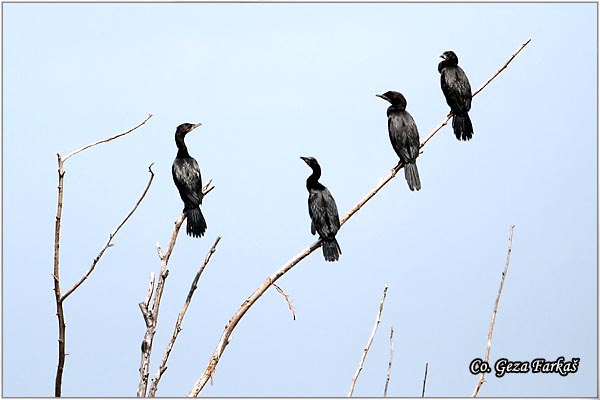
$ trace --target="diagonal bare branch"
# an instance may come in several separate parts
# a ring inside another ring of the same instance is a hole
[[[188,396],[197,396],[202,389],[211,377],[228,343],[231,334],[239,322],[250,308],[274,282],[290,270],[301,261],[322,245],[321,240],[319,240],[314,243],[299,253],[278,270],[269,276],[245,301],[228,322],[210,359],[202,374],[194,384],[188,393]],[[339,221],[341,226],[357,212],[393,178],[403,166],[401,163],[393,168],[388,176],[384,178],[345,215]],[[441,128],[447,124],[449,117],[446,117],[444,121],[430,133],[427,137],[421,144],[422,149],[428,142]],[[498,73],[494,73],[492,79],[498,76]],[[520,47],[523,47],[531,41],[529,40]],[[505,65],[507,65],[515,57],[512,57]],[[501,69],[505,69],[504,65]]]
[[[493,331],[498,308],[501,294],[508,269],[509,265],[512,248],[513,231],[516,225],[512,224],[510,228],[508,247],[505,265],[502,275],[500,284],[494,306],[489,330],[485,356],[484,362],[488,363],[490,354]],[[482,372],[479,378],[471,397],[476,397],[480,389],[485,381],[485,373]]]
[[[151,185],[155,175],[151,168],[153,164],[151,164],[148,168],[151,175],[147,184],[142,194],[132,209],[127,215],[109,235],[107,240],[96,257],[95,257],[87,271],[81,278],[81,279],[62,295],[61,300],[63,301],[77,289],[90,275],[93,271],[106,250],[112,245],[112,240],[137,209],[145,197]]]
[[[420,397],[424,397],[425,395],[425,391],[427,378],[428,368],[428,362],[426,362],[424,376],[422,388],[422,396]]]
[[[135,126],[125,131],[113,136],[103,139],[97,141],[86,145],[76,150],[72,151],[63,157],[63,162],[72,156],[96,145],[108,142],[123,136],[130,133],[146,123],[152,116],[152,114],[150,114],[146,117],[147,118]]]
[[[387,282],[384,287],[382,298],[379,307],[374,327],[369,338],[366,346],[363,351],[358,367],[352,379],[348,397],[352,397],[354,390],[356,382],[361,372],[369,350],[371,346],[378,327],[379,326],[388,288]]]
[[[289,297],[279,286],[274,283],[271,285],[275,287],[275,288],[284,298],[285,299],[289,309],[292,314],[293,318],[294,321],[295,319],[295,309],[291,302],[290,298]]]

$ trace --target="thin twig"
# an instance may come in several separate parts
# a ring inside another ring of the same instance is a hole
[[[63,157],[63,161],[65,161],[72,156],[89,148],[100,144],[108,142],[130,133],[146,123],[152,116],[150,113],[146,118],[146,119],[141,122],[137,125],[125,131],[118,134],[86,145],[76,150],[72,151]]]
[[[508,270],[512,248],[513,231],[516,225],[512,224],[510,228],[508,247],[505,265],[502,275],[500,284],[494,306],[490,325],[488,333],[488,337],[484,362],[488,364],[490,354],[492,339],[493,331],[495,323],[496,316],[503,287],[506,276]],[[482,372],[477,383],[475,388],[472,394],[472,397],[476,397],[480,389],[484,382],[485,375],[486,374]]]
[[[259,299],[269,287],[274,282],[290,270],[301,261],[322,245],[320,239],[307,248],[303,250],[279,269],[268,277],[247,299],[235,313],[228,322],[210,359],[202,374],[194,384],[188,393],[188,396],[197,396],[202,389],[211,377],[229,341],[230,335],[251,306]],[[367,202],[374,196],[396,175],[403,165],[399,164],[393,168],[388,176],[384,178],[345,215],[340,220],[340,225],[342,225],[356,213]],[[441,127],[446,124],[449,118],[446,116],[446,120],[427,137],[421,144],[421,148],[430,140]]]
[[[390,329],[390,356],[389,360],[385,386],[384,391],[383,397],[387,397],[387,395],[388,385],[390,380],[391,372],[393,357],[393,335],[394,331],[393,324]]]
[[[147,184],[142,194],[132,209],[127,215],[109,235],[107,240],[96,257],[95,257],[86,273],[81,278],[78,282],[77,282],[68,290],[63,294],[61,300],[63,301],[77,289],[90,275],[106,250],[111,246],[112,241],[118,232],[133,214],[144,199],[151,185],[155,175],[151,168],[153,163],[148,168],[151,175]]]
[[[508,67],[508,66],[512,61],[525,47],[527,45],[531,42],[532,38],[530,38],[522,44],[519,48],[499,70],[491,77],[478,89],[473,93],[473,96],[477,95],[482,90],[498,75],[505,69]]]
[[[422,390],[422,396],[420,397],[424,397],[425,395],[425,391],[427,378],[428,368],[428,362],[426,362],[425,370],[424,375]]]
[[[295,308],[294,308],[288,295],[277,285],[273,283],[272,286],[274,286],[277,291],[283,296],[287,303],[289,309],[292,314],[293,318],[294,321],[295,319]]]
[[[369,350],[374,339],[375,334],[380,323],[384,304],[386,297],[388,286],[387,282],[384,287],[382,298],[379,307],[374,327],[369,338],[366,346],[363,351],[358,367],[352,379],[348,397],[352,397],[354,390],[356,382],[361,372]]]
[[[55,222],[55,235],[54,252],[53,273],[54,291],[57,310],[56,314],[58,321],[58,359],[57,370],[55,380],[55,397],[60,397],[62,390],[62,378],[64,369],[66,350],[66,327],[63,304],[64,299],[73,291],[68,292],[64,297],[61,292],[60,279],[60,237],[63,203],[64,181],[65,170],[64,165],[65,161],[72,156],[90,147],[118,138],[135,130],[145,123],[151,118],[150,114],[143,122],[128,130],[120,134],[85,146],[69,153],[64,157],[57,153],[58,169],[59,180],[58,183],[58,189],[57,212]]]
[[[185,315],[190,304],[200,278],[205,268],[209,262],[221,238],[222,237],[218,236],[207,254],[203,263],[194,278],[184,304],[180,312],[174,328],[172,336],[168,344],[157,372],[152,382],[148,395],[148,397],[155,397],[158,384],[167,367],[166,365],[169,357],[178,335],[182,329],[181,326]]]

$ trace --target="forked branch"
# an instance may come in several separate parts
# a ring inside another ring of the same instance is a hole
[[[218,244],[222,237],[218,236],[207,254],[203,263],[194,278],[184,304],[178,316],[172,336],[168,344],[157,372],[152,382],[148,395],[148,397],[155,397],[158,384],[167,367],[166,365],[171,352],[179,333],[182,329],[182,323],[193,296],[198,284],[200,278],[215,251]]]
[[[124,132],[90,144],[69,153],[64,157],[57,153],[58,171],[58,190],[57,211],[55,221],[55,232],[54,249],[53,272],[54,292],[57,312],[56,313],[58,321],[58,359],[57,370],[55,380],[55,397],[60,397],[62,392],[62,379],[64,368],[66,350],[66,326],[63,305],[64,300],[85,281],[98,261],[105,249],[103,249],[83,278],[64,294],[61,293],[60,276],[60,238],[63,203],[64,179],[65,173],[64,164],[66,160],[72,156],[89,148],[118,138],[132,132],[147,122],[152,117],[151,113],[145,120]],[[150,184],[149,183],[142,197],[143,198]],[[109,238],[109,244],[116,231]],[[129,218],[130,214],[123,223]],[[122,223],[117,230],[122,226]]]
[[[157,244],[157,250],[161,261],[160,272],[153,302],[152,308],[149,307],[149,302],[143,301],[139,305],[147,328],[141,346],[141,353],[140,378],[137,395],[139,397],[145,397],[147,391],[151,351],[156,330],[161,299],[163,294],[166,279],[169,273],[168,267],[168,263],[176,242],[180,228],[187,217],[185,212],[182,212],[176,222],[166,251],[163,255],[160,245]],[[202,188],[203,195],[207,194],[213,190],[212,179]]]

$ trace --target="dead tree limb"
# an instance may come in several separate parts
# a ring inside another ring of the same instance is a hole
[[[424,397],[425,395],[425,391],[427,378],[428,368],[428,362],[426,362],[425,370],[424,375],[423,383],[422,388],[422,396],[420,397]]]
[[[176,242],[179,231],[187,216],[185,212],[182,212],[176,222],[166,252],[163,254],[159,244],[157,244],[157,250],[161,261],[160,272],[153,302],[152,308],[144,302],[138,303],[147,328],[142,342],[141,349],[140,381],[138,387],[137,397],[146,397],[148,382],[151,351],[152,351],[153,339],[155,335],[160,305],[164,289],[166,279],[169,273],[168,267],[168,263]],[[215,188],[212,184],[212,178],[202,189],[203,195],[207,194]]]
[[[390,356],[388,364],[388,368],[386,378],[383,397],[387,397],[387,392],[390,379],[391,375],[391,371],[393,358],[393,337],[394,329],[393,324],[390,329]]]
[[[293,320],[295,320],[295,309],[291,302],[290,298],[289,297],[279,286],[274,283],[273,282],[273,287],[278,291],[281,296],[283,296],[293,317]]]
[[[152,116],[150,113],[142,122],[122,133],[87,145],[79,149],[72,151],[63,157],[60,153],[57,153],[58,169],[58,190],[57,211],[55,221],[55,234],[54,249],[53,272],[54,292],[57,312],[56,313],[58,321],[58,359],[57,370],[55,380],[55,397],[60,397],[62,392],[62,378],[64,369],[66,350],[66,327],[63,304],[64,300],[86,280],[101,256],[101,253],[92,265],[82,280],[70,289],[63,295],[61,291],[60,276],[60,238],[63,203],[64,181],[65,172],[64,165],[66,160],[76,154],[99,144],[111,141],[132,132],[147,122]],[[144,197],[150,184],[149,183],[140,200],[134,210]],[[150,171],[152,175],[150,183],[154,174]],[[108,243],[110,244],[111,236]],[[122,223],[117,230],[122,226]]]
[[[178,335],[182,328],[181,326],[186,313],[198,284],[200,278],[204,270],[208,264],[218,244],[222,237],[218,236],[207,254],[203,263],[194,278],[184,304],[178,316],[172,336],[168,344],[157,372],[152,382],[148,395],[148,397],[155,397],[158,384],[167,367],[166,365],[169,357]]]
[[[358,367],[352,379],[348,397],[352,397],[354,390],[356,382],[361,372],[369,350],[371,346],[378,327],[379,326],[388,288],[387,282],[384,287],[381,301],[379,305],[378,312],[376,318],[375,324],[372,331],[370,336],[361,356]]]
[[[154,301],[152,307],[145,307],[145,302],[139,303],[145,322],[147,328],[142,342],[141,351],[140,381],[138,387],[137,397],[146,397],[146,393],[148,382],[150,359],[153,341],[156,329],[158,313],[166,279],[169,273],[167,266],[170,257],[175,245],[178,233],[186,217],[185,212],[182,212],[176,221],[167,250],[161,258],[161,265],[156,290],[154,294]]]
[[[63,294],[61,300],[63,301],[79,287],[90,275],[105,252],[112,244],[112,240],[137,209],[145,197],[151,185],[155,175],[151,168],[153,163],[148,167],[148,169],[151,175],[147,184],[141,196],[132,209],[127,215],[109,235],[107,240],[96,257],[95,257],[86,273],[81,278],[78,282],[77,282],[68,290]]]
[[[493,331],[498,308],[501,294],[508,269],[509,265],[512,248],[513,231],[516,225],[512,224],[510,228],[508,247],[505,265],[501,278],[499,289],[496,298],[491,319],[491,321],[488,333],[488,337],[484,362],[487,363],[489,362],[489,358],[491,347]],[[480,389],[485,381],[485,373],[482,372],[479,378],[475,388],[472,394],[472,397],[476,397]]]
[[[321,240],[318,240],[307,248],[299,253],[287,263],[278,270],[269,276],[246,300],[231,318],[226,325],[216,348],[202,374],[188,392],[187,396],[197,396],[202,389],[211,377],[228,343],[231,334],[239,322],[249,309],[274,282],[290,270],[301,261],[322,245]],[[404,165],[400,163],[391,170],[391,172],[384,178],[345,215],[340,220],[340,225],[342,225],[356,213],[392,179]],[[492,80],[499,75],[525,46],[532,40],[528,39],[510,59],[479,89],[474,93],[477,94]],[[428,142],[442,127],[446,125],[450,117],[449,115],[443,122],[431,132],[421,144],[422,149]]]

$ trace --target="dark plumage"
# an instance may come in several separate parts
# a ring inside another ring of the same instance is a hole
[[[339,229],[340,223],[337,207],[333,197],[327,188],[318,181],[321,175],[321,169],[316,159],[312,157],[300,157],[313,171],[306,181],[306,186],[309,193],[308,202],[309,215],[312,221],[311,226],[311,233],[314,235],[317,231],[322,241],[323,254],[326,261],[337,261],[342,253],[335,236]]]
[[[461,140],[470,140],[473,135],[473,127],[468,112],[471,108],[472,95],[470,83],[464,71],[458,64],[458,58],[453,51],[446,51],[440,56],[443,60],[438,64],[438,70],[441,75],[441,87],[447,102],[451,109],[453,116],[452,126],[457,139]]]
[[[399,158],[401,163],[404,163],[405,177],[411,191],[422,189],[416,162],[417,157],[419,156],[420,142],[418,130],[414,120],[409,112],[405,111],[407,103],[405,98],[401,93],[394,91],[389,91],[377,96],[391,103],[387,110],[389,135],[392,146]]]
[[[178,150],[178,152],[172,166],[172,173],[174,182],[184,203],[184,211],[187,215],[187,227],[186,231],[189,236],[196,237],[202,237],[207,227],[204,217],[200,209],[200,205],[203,199],[201,174],[199,166],[197,162],[188,152],[184,139],[186,134],[201,125],[200,123],[196,124],[185,123],[178,126],[175,135],[175,140]]]

